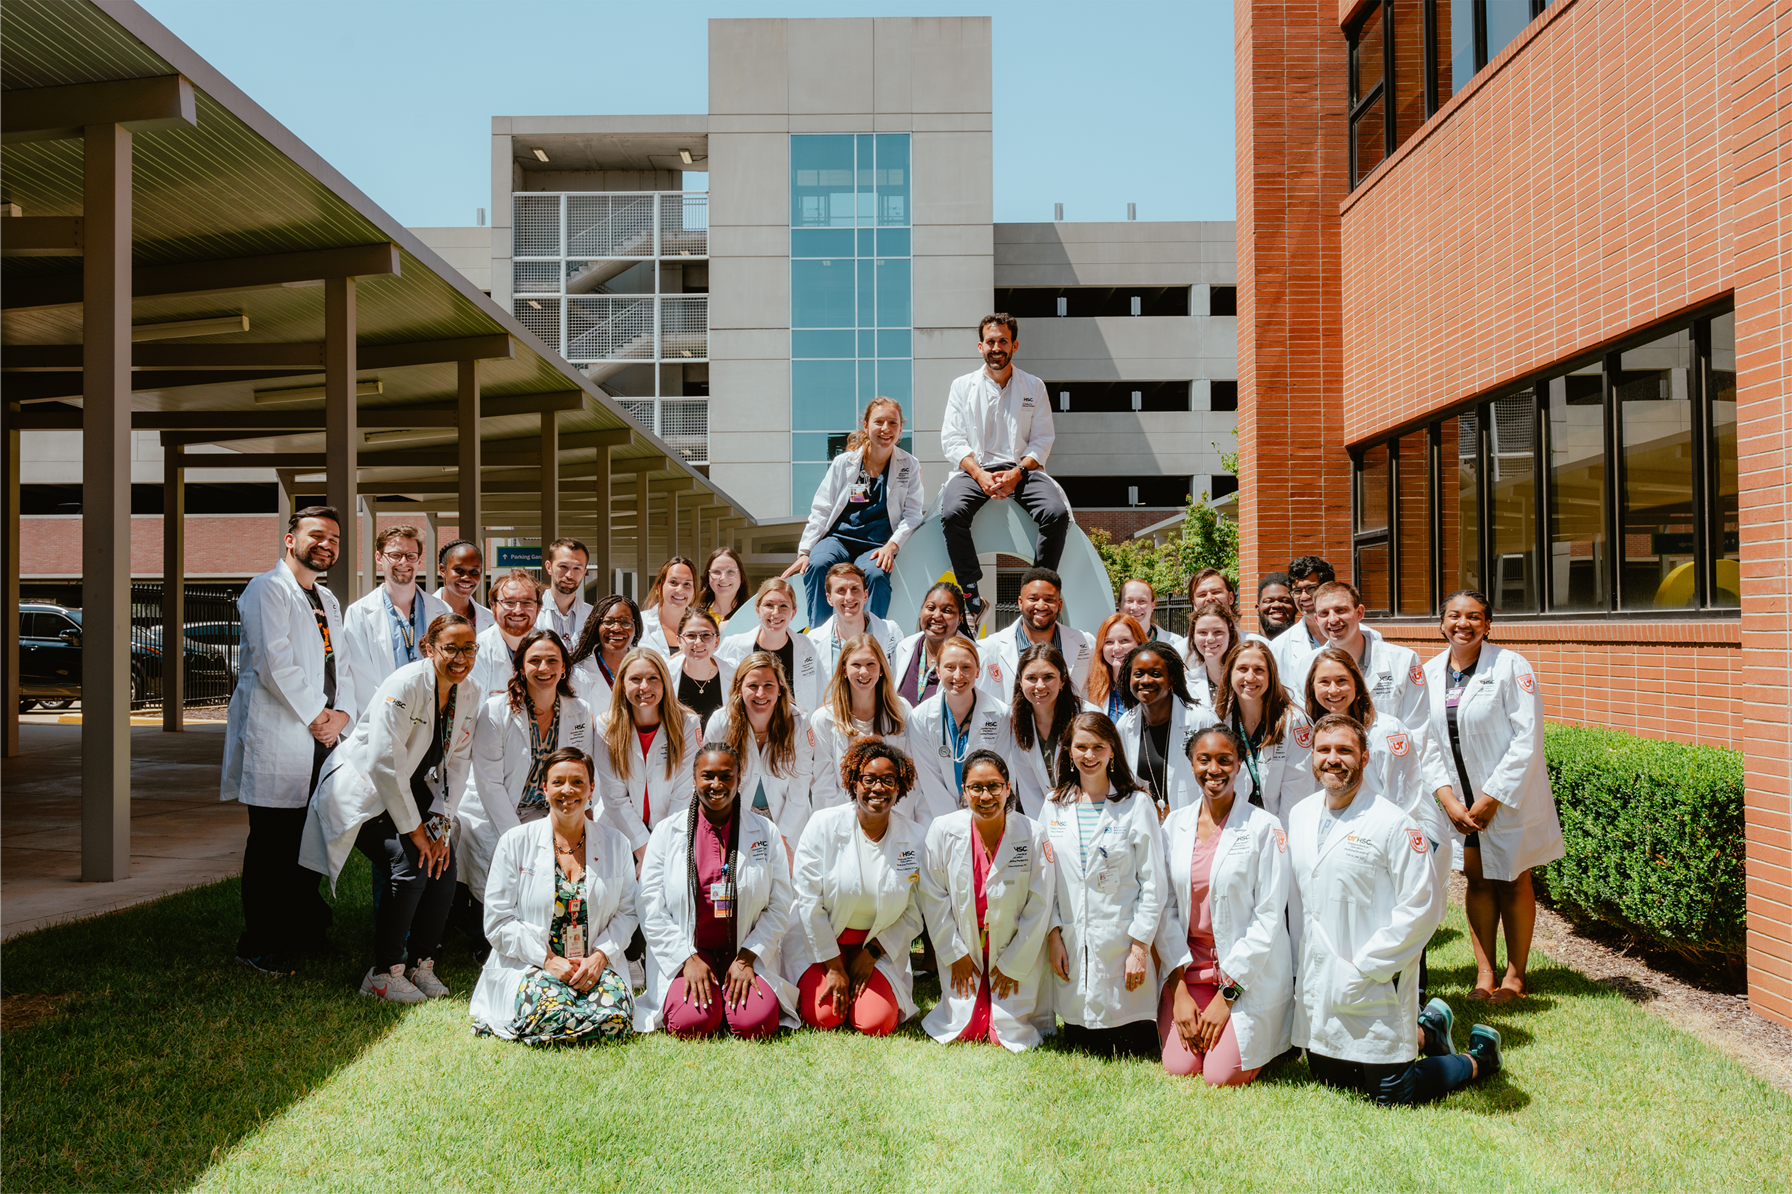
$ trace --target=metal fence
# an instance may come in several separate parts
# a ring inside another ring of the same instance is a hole
[[[241,623],[237,603],[238,587],[190,584],[184,587],[185,623],[181,637],[183,675],[185,685],[183,707],[227,704],[235,687],[241,649]],[[160,707],[163,703],[163,681],[169,653],[166,643],[163,583],[133,583],[131,606],[131,708]]]

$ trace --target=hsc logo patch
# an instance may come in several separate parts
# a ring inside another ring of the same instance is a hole
[[[1409,679],[1413,684],[1421,687],[1425,685],[1424,673],[1421,666],[1415,664],[1409,668]]]
[[[1535,693],[1535,682],[1533,673],[1524,673],[1517,676],[1517,681],[1520,687],[1527,693]]]
[[[1407,828],[1405,832],[1410,847],[1415,853],[1423,855],[1428,852],[1429,844],[1421,832],[1415,829]]]
[[[1001,670],[998,664],[993,661],[987,665],[987,674],[990,680],[996,685],[1000,685],[1003,679]]]
[[[1312,727],[1303,725],[1295,728],[1294,733],[1295,741],[1301,749],[1310,749],[1313,737]]]
[[[1403,758],[1407,756],[1410,750],[1410,737],[1405,733],[1387,734],[1387,742],[1389,750],[1394,756]]]

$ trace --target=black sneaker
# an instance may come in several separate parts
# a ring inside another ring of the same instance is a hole
[[[1441,999],[1433,998],[1418,1016],[1418,1024],[1422,1033],[1422,1052],[1429,1057],[1453,1055],[1453,1013],[1448,1004]]]
[[[254,955],[238,955],[236,959],[239,964],[261,973],[276,976],[290,976],[296,974],[298,969],[295,963],[285,955],[273,953]]]
[[[966,629],[970,638],[974,639],[986,606],[981,598],[973,592],[965,593]]]
[[[1491,1078],[1499,1072],[1502,1062],[1501,1037],[1497,1030],[1482,1023],[1472,1026],[1467,1052],[1476,1060],[1478,1079]]]

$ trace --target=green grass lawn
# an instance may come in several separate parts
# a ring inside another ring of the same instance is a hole
[[[26,935],[0,948],[4,993],[65,995],[62,1012],[6,1035],[0,1067],[0,1183],[6,1190],[137,1189],[431,1191],[437,1189],[1055,1189],[1394,1190],[1785,1189],[1792,1166],[1792,1102],[1724,1056],[1578,974],[1536,957],[1531,1000],[1482,1013],[1506,1038],[1506,1071],[1426,1109],[1381,1110],[1315,1086],[1302,1062],[1280,1063],[1242,1092],[1167,1077],[1153,1064],[1102,1062],[1046,1048],[1016,1057],[989,1046],[936,1046],[913,1023],[885,1041],[803,1032],[768,1042],[677,1043],[662,1035],[618,1045],[544,1051],[468,1035],[471,958],[458,941],[442,964],[455,998],[404,1010],[355,996],[364,959],[282,981],[249,974],[229,959],[240,919],[234,880],[109,916]],[[1458,1048],[1466,1045],[1472,964],[1456,908],[1431,948],[1433,982],[1456,1007]],[[342,943],[371,943],[366,864],[357,857],[342,880],[336,935]]]

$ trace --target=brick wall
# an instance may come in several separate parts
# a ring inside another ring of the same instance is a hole
[[[1142,528],[1156,524],[1175,514],[1177,510],[1166,508],[1129,510],[1075,510],[1075,518],[1079,526],[1086,532],[1099,528],[1107,531],[1114,542],[1119,542],[1130,538]]]

